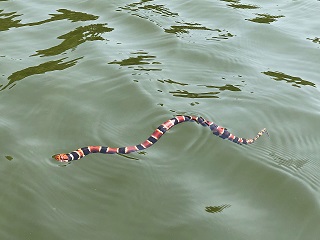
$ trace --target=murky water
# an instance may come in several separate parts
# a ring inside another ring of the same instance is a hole
[[[1,200],[0,239],[254,239],[319,239],[320,191],[319,127],[320,107],[318,67],[320,62],[319,1],[282,1],[275,3],[247,2],[235,0],[215,1],[86,1],[78,2],[2,0],[0,4],[0,121]],[[128,155],[110,155],[94,154],[67,165],[59,165],[50,157],[54,154],[71,151],[87,145],[123,146],[137,144],[143,141],[164,121],[178,114],[199,115],[227,128],[240,137],[252,137],[265,126],[271,137],[263,136],[251,146],[240,146],[212,135],[209,130],[193,123],[183,123],[173,128],[154,146],[141,152]]]

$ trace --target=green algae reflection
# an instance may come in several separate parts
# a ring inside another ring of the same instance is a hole
[[[281,72],[273,71],[267,71],[265,72],[261,72],[264,74],[271,77],[273,79],[277,81],[285,81],[288,83],[292,83],[292,86],[300,88],[302,86],[310,86],[315,87],[317,86],[313,83],[309,81],[301,79],[300,77],[291,76],[287,74]]]
[[[11,28],[15,28],[29,26],[34,26],[43,24],[55,21],[66,20],[68,20],[72,22],[85,21],[90,21],[98,19],[98,16],[95,16],[90,14],[79,12],[73,11],[66,9],[59,9],[57,10],[58,14],[49,14],[49,15],[53,16],[47,19],[35,22],[27,23],[23,24],[22,22],[21,24],[21,19],[14,19],[23,15],[16,12],[4,12],[4,10],[0,10],[0,31],[5,31],[10,29]]]
[[[114,29],[112,28],[106,27],[106,24],[92,24],[90,25],[77,27],[75,30],[68,32],[68,33],[58,37],[58,39],[63,39],[63,40],[60,44],[50,48],[42,50],[38,50],[37,53],[31,56],[38,56],[36,55],[45,56],[52,56],[60,54],[66,51],[71,49],[73,50],[78,46],[83,43],[88,41],[105,40],[101,35],[101,34],[112,31]]]
[[[21,14],[17,14],[16,12],[9,12],[7,13],[3,11],[5,10],[0,10],[0,31],[5,31],[9,29],[14,27],[18,27],[21,26],[20,22],[22,21],[20,20],[15,20],[14,18],[21,16]]]
[[[225,209],[230,207],[232,205],[226,204],[218,206],[207,206],[205,209],[206,212],[211,213],[219,213],[223,211]]]
[[[223,2],[227,2],[229,3],[228,6],[236,9],[256,9],[261,7],[255,5],[249,4],[244,4],[240,2],[242,1],[236,0],[222,0]]]
[[[90,41],[95,41],[99,40],[102,41],[107,40],[101,35],[114,29],[107,26],[106,22],[105,23],[91,24],[83,26],[78,26],[73,30],[56,38],[62,40],[60,44],[47,48],[48,49],[37,50],[35,54],[34,54],[29,57],[41,56],[39,57],[49,57],[64,54],[67,50],[73,51],[81,44]],[[65,20],[73,22],[77,22],[92,21],[97,19],[100,17],[90,14],[73,11],[66,9],[58,9],[57,13],[49,14],[51,17],[37,22],[21,23],[21,20],[16,18],[23,15],[16,12],[11,12],[7,13],[0,9],[0,31],[8,30],[11,28],[28,27],[32,27],[51,22]],[[14,86],[16,82],[33,75],[42,74],[52,71],[61,70],[74,66],[82,57],[80,57],[70,60],[66,57],[41,63],[35,66],[30,66],[12,73],[8,78],[9,82],[4,86],[0,86],[0,91]]]
[[[284,15],[277,15],[261,14],[257,14],[256,13],[257,17],[250,19],[245,19],[252,22],[265,24],[269,24],[276,21],[279,17],[280,18],[284,17]]]
[[[29,76],[35,75],[38,74],[43,74],[47,72],[58,70],[63,70],[70,67],[75,65],[76,64],[78,60],[82,59],[82,57],[68,61],[64,62],[65,59],[67,59],[67,58],[63,58],[58,60],[45,62],[36,66],[29,67],[19,71],[13,73],[8,77],[9,83],[1,88],[0,91],[4,90],[5,89],[11,85],[11,87],[13,87],[15,82],[23,79]]]
[[[163,70],[160,68],[148,67],[144,67],[141,65],[152,65],[152,66],[161,64],[160,62],[156,61],[155,62],[156,56],[152,55],[149,55],[149,53],[144,51],[139,51],[131,53],[132,56],[128,58],[122,60],[109,62],[108,64],[117,64],[121,66],[125,66],[130,67],[128,68],[134,67],[134,70],[145,71],[159,71]]]

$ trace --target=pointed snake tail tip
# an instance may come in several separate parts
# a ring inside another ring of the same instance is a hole
[[[270,139],[270,135],[266,128],[264,128],[265,132]]]

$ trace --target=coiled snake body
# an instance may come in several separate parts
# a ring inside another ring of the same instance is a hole
[[[268,134],[266,128],[262,129],[255,137],[250,139],[240,138],[235,136],[226,130],[227,129],[216,124],[201,117],[181,115],[168,120],[159,126],[151,135],[148,139],[141,143],[137,145],[124,147],[113,148],[104,146],[89,146],[81,148],[69,153],[65,154],[63,153],[54,155],[53,158],[60,162],[69,162],[73,160],[77,160],[91,153],[97,153],[112,154],[116,153],[125,154],[138,151],[143,150],[150,147],[154,144],[160,139],[162,135],[174,126],[180,123],[190,121],[196,122],[205,127],[209,127],[213,134],[219,136],[220,138],[227,139],[235,143],[240,144],[251,144],[257,140],[264,132]]]

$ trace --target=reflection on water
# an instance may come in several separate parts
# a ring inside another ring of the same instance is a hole
[[[166,31],[164,32],[178,34],[185,33],[189,33],[189,30],[206,30],[211,31],[211,29],[203,26],[201,24],[195,23],[191,23],[175,22],[180,25],[171,26],[170,29],[163,29]]]
[[[178,13],[175,13],[171,11],[163,5],[159,4],[149,5],[151,4],[147,4],[140,7],[139,8],[141,9],[148,10],[155,13],[159,14],[166,17],[173,16],[178,16]],[[140,2],[150,2],[153,0],[143,0]]]
[[[176,97],[191,98],[219,98],[217,95],[223,91],[241,91],[240,86],[241,85],[238,85],[226,84],[222,86],[210,85],[195,85],[198,87],[202,87],[218,89],[220,91],[200,92],[201,93],[192,92],[188,91],[184,89],[184,90],[179,89],[175,91],[170,91],[171,94]],[[172,84],[173,85],[188,86],[191,84],[177,82],[170,79],[166,79],[168,80],[158,80],[159,82],[164,83]]]
[[[58,70],[63,70],[73,66],[81,59],[84,57],[80,57],[69,61],[63,61],[68,58],[66,57],[58,60],[50,61],[40,64],[36,66],[29,67],[19,71],[13,73],[8,77],[9,83],[1,88],[0,91],[4,90],[5,89],[10,86],[11,89],[15,84],[15,82],[23,79],[29,76],[46,73],[47,72]]]
[[[213,29],[209,27],[204,26],[199,23],[186,21],[180,17],[179,13],[171,11],[171,10],[163,5],[161,5],[154,3],[150,4],[154,0],[144,0],[134,3],[128,4],[124,7],[120,7],[120,11],[127,11],[133,15],[147,20],[153,23],[162,28],[165,32],[170,34],[174,34],[178,37],[184,38],[185,36],[192,37],[192,31],[195,31],[195,35],[194,41],[199,41],[200,39],[221,41],[219,40],[226,40],[234,36],[228,30],[222,29]],[[204,38],[201,37],[204,36]]]
[[[144,18],[148,18],[148,15],[157,14],[166,17],[178,16],[178,13],[175,13],[171,11],[163,5],[155,4],[150,5],[150,4],[147,3],[154,1],[152,0],[141,0],[140,2],[132,3],[120,8],[120,9],[129,11],[134,15]],[[145,17],[143,13],[147,13]],[[145,10],[143,11],[140,10]]]
[[[285,81],[288,83],[292,83],[292,86],[300,88],[300,87],[304,85],[309,86],[315,87],[317,86],[313,83],[309,81],[301,79],[300,77],[291,76],[287,74],[281,72],[273,71],[267,71],[262,73],[268,76],[273,77],[271,78],[277,81]]]
[[[0,31],[5,31],[13,27],[19,27],[20,25],[20,21],[22,20],[14,20],[14,18],[15,18],[22,15],[20,14],[16,14],[16,12],[11,12],[7,13],[3,12],[5,10],[0,10]]]
[[[200,86],[204,86],[208,88],[215,88],[220,90],[221,91],[226,91],[224,90],[233,91],[241,91],[241,89],[237,86],[241,86],[240,85],[236,85],[226,84],[224,86],[220,86],[208,85],[198,85]]]
[[[225,205],[215,206],[207,206],[205,209],[206,212],[213,213],[219,213],[223,211],[225,209],[231,207],[231,205],[227,204],[223,204]]]
[[[64,20],[70,20],[71,22],[86,21],[90,21],[98,19],[98,17],[90,14],[79,12],[72,11],[67,9],[61,9],[57,10],[60,14],[48,14],[52,16],[52,17],[45,20],[34,22],[22,24],[21,19],[17,20],[13,19],[20,16],[22,16],[22,14],[17,14],[17,12],[4,13],[3,10],[0,10],[0,31],[4,31],[9,29],[13,27],[18,28],[16,27],[30,26],[34,26],[55,21]]]
[[[250,4],[233,3],[232,3],[230,4],[228,4],[228,6],[238,9],[255,9],[259,8],[258,6]]]
[[[312,39],[311,38],[307,38],[307,40],[310,40],[314,43],[318,43],[319,45],[320,41],[320,38],[316,37]]]
[[[250,19],[245,19],[252,22],[265,24],[269,24],[276,21],[279,17],[280,18],[284,17],[284,15],[278,15],[262,14],[255,14],[259,17],[257,17]]]
[[[59,9],[56,11],[60,13],[58,14],[48,14],[52,16],[52,17],[46,20],[41,21],[32,23],[25,24],[28,26],[38,25],[54,21],[65,20],[70,20],[71,22],[86,21],[90,21],[98,19],[100,17],[89,14],[80,12],[77,12],[66,9]]]
[[[165,79],[167,80],[158,80],[159,82],[164,83],[174,84],[184,86],[190,85],[189,84],[177,82],[178,81],[174,81],[170,79]]]
[[[262,13],[264,14],[257,13],[255,14],[257,17],[250,19],[245,19],[252,22],[265,24],[269,24],[276,21],[278,19],[284,17],[284,15],[273,15]],[[252,4],[244,4],[239,0],[222,0],[220,1],[227,2],[228,2],[227,6],[237,9],[247,9],[245,10],[259,9],[260,7],[256,5]]]
[[[218,36],[213,36],[206,39],[207,40],[216,40],[214,41],[226,40],[237,35],[232,34],[228,31],[224,29],[220,30],[222,29],[215,29],[213,30],[218,32]]]
[[[197,93],[193,92],[189,92],[185,90],[177,90],[176,91],[172,91],[168,92],[170,93],[175,97],[192,98],[220,98],[216,95],[220,93],[221,92],[203,92]]]
[[[78,27],[67,33],[56,38],[64,40],[60,44],[46,49],[36,51],[37,53],[32,55],[31,57],[37,56],[44,57],[54,56],[62,54],[69,50],[75,50],[79,45],[88,41],[107,40],[102,35],[102,34],[113,31],[113,28],[109,28],[106,23],[102,24],[92,24]],[[92,21],[98,19],[98,16],[90,14],[68,10],[69,9],[59,9],[57,14],[49,14],[52,16],[45,20],[22,24],[20,20],[13,20],[17,17],[22,16],[22,14],[17,14],[16,12],[4,13],[2,9],[0,12],[0,31],[8,30],[13,27],[28,27],[35,26],[55,21],[66,20],[73,22],[86,21]],[[35,66],[31,66],[13,73],[8,78],[9,82],[0,89],[0,91],[8,87],[12,88],[15,84],[15,82],[32,75],[41,74],[51,71],[59,70],[63,70],[73,66],[78,63],[78,61],[84,57],[81,57],[67,61],[64,61],[68,58],[66,57],[56,60],[52,60]]]
[[[229,2],[228,6],[229,6],[236,9],[255,9],[259,8],[258,6],[250,4],[244,4],[240,2],[242,1],[238,0],[223,0],[221,1],[228,2]]]
[[[13,158],[12,156],[5,156],[6,159],[10,161],[14,159]]]
[[[156,65],[161,64],[160,62],[156,61],[154,61],[156,57],[157,56],[149,55],[148,54],[148,53],[144,51],[139,51],[137,52],[130,53],[135,56],[129,58],[118,61],[109,62],[109,64],[117,64],[121,66],[128,66],[130,69],[130,66],[135,66],[134,69],[134,70],[153,71],[160,71],[163,69],[159,68],[154,68],[144,67],[140,65]]]
[[[68,20],[72,22],[85,21],[90,21],[98,19],[98,16],[95,16],[90,14],[79,12],[72,11],[67,9],[59,9],[56,11],[60,13],[58,14],[48,14],[52,16],[51,18],[41,21],[24,24],[21,24],[21,26],[33,26],[51,22],[55,21],[64,20]]]
[[[43,50],[38,50],[37,53],[31,56],[35,56],[39,55],[43,57],[44,56],[52,56],[60,54],[66,51],[71,49],[73,50],[79,45],[87,41],[106,40],[106,39],[101,36],[103,33],[110,32],[114,29],[112,28],[106,27],[106,24],[90,24],[92,25],[78,27],[74,30],[68,33],[58,37],[58,39],[63,39],[62,43],[56,46]]]

